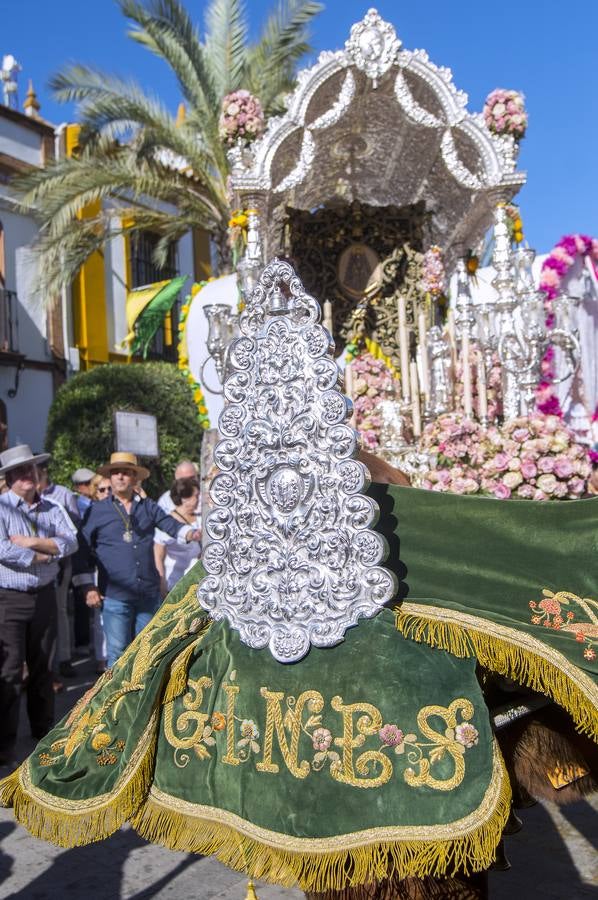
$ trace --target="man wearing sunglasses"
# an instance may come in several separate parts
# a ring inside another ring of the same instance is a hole
[[[27,707],[33,737],[40,740],[54,724],[54,694],[50,667],[56,633],[56,603],[55,584],[59,569],[59,561],[73,554],[77,548],[77,540],[72,524],[61,507],[39,495],[37,465],[49,460],[49,454],[33,454],[28,445],[20,445],[0,453],[0,475],[5,477],[9,490],[0,497],[0,766],[12,763],[17,734],[23,667],[25,662],[28,668]]]

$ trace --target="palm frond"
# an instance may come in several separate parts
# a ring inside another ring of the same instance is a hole
[[[246,63],[247,28],[243,0],[212,0],[206,14],[206,32],[205,45],[213,74],[221,99],[227,93],[243,86],[242,81]]]
[[[247,69],[249,89],[259,97],[267,116],[279,114],[284,108],[283,98],[294,87],[296,63],[312,49],[308,41],[308,27],[314,17],[322,10],[323,5],[313,0],[282,0],[268,19],[263,29],[261,39],[248,50]]]
[[[136,0],[119,0],[121,10],[137,27],[129,31],[129,36],[161,58],[171,67],[178,80],[183,97],[204,115],[213,116],[218,109],[219,99],[205,51],[200,41],[198,33],[183,7],[175,0],[153,0],[146,7]]]

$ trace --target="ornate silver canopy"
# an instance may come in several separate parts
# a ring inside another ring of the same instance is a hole
[[[239,207],[259,207],[261,214],[261,236],[266,258],[279,250],[287,205],[307,211],[324,204],[360,202],[368,205],[404,207],[425,200],[427,217],[427,243],[443,246],[447,264],[451,263],[459,245],[473,248],[491,224],[497,196],[506,201],[526,182],[524,173],[516,171],[518,147],[513,137],[493,135],[486,126],[482,114],[471,114],[467,108],[467,95],[454,86],[450,69],[433,64],[424,50],[404,50],[393,26],[383,20],[373,8],[353,28],[343,51],[323,52],[315,65],[300,72],[285,115],[270,120],[264,136],[249,149],[231,149],[232,183]]]
[[[202,561],[208,574],[198,587],[199,602],[216,620],[225,617],[249,647],[268,648],[281,663],[301,660],[311,646],[328,647],[337,644],[360,617],[372,617],[395,593],[395,576],[379,565],[386,552],[385,540],[370,528],[379,513],[375,501],[361,493],[370,481],[366,467],[356,459],[357,433],[345,422],[351,414],[351,402],[339,391],[339,370],[331,354],[331,337],[320,324],[320,306],[305,290],[289,263],[275,260],[266,267],[240,319],[241,337],[231,344],[230,373],[224,385],[225,407],[218,422],[222,437],[213,455],[220,472],[214,478],[209,492],[214,505],[204,525],[207,540]]]

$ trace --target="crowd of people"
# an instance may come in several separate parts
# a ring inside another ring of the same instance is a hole
[[[0,767],[13,765],[21,695],[24,689],[31,733],[38,740],[54,725],[54,694],[64,688],[64,679],[75,677],[75,654],[94,656],[97,675],[113,665],[136,635],[150,621],[166,594],[199,557],[201,550],[200,486],[198,465],[185,459],[176,466],[171,487],[156,501],[148,497],[142,486],[149,473],[133,453],[117,452],[100,469],[80,468],[72,474],[72,488],[52,482],[49,472],[50,454],[34,454],[28,445],[19,445],[0,453],[0,687]]]

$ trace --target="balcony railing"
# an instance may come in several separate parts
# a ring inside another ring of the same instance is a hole
[[[18,300],[16,292],[0,288],[0,353],[18,353]]]

